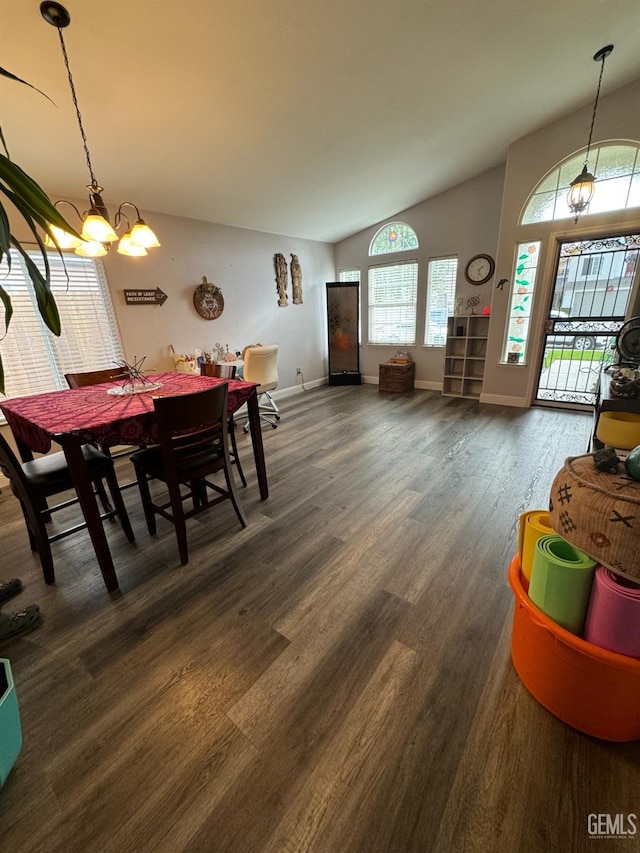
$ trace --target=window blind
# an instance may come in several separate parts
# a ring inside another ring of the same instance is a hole
[[[344,269],[339,271],[339,282],[360,282],[360,268],[356,269]]]
[[[429,260],[427,278],[427,305],[425,325],[425,346],[444,346],[446,342],[448,317],[453,315],[454,310],[458,257],[447,257]]]
[[[398,264],[370,267],[368,273],[368,343],[373,344],[394,344],[415,345],[418,262],[407,262]]]
[[[51,287],[60,313],[62,333],[59,338],[50,333],[40,317],[33,289],[23,259],[12,250],[12,270],[1,281],[11,298],[14,312],[8,332],[0,341],[0,346],[5,372],[6,397],[16,397],[66,388],[65,373],[106,367],[123,358],[124,354],[111,299],[102,264],[92,259],[73,255],[65,255],[64,264],[58,254],[50,253]],[[37,262],[40,255],[33,253],[33,260]]]

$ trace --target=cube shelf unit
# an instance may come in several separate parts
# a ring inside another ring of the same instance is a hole
[[[490,316],[486,315],[465,315],[448,317],[447,338],[445,352],[445,363],[442,394],[446,396],[453,396],[474,399],[479,399],[482,390]]]

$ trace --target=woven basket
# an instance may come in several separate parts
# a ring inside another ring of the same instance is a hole
[[[392,392],[402,392],[410,390],[414,388],[415,371],[415,363],[401,364],[381,363],[379,366],[379,391]]]
[[[550,496],[550,522],[555,531],[565,539],[617,573],[636,582],[640,580],[640,482],[629,477],[622,466],[618,466],[618,473],[611,474],[598,470],[595,466],[592,453],[577,457],[569,457],[553,481]]]

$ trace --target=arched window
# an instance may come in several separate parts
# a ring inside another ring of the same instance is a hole
[[[640,143],[615,140],[592,147],[589,157],[589,170],[596,176],[595,193],[587,210],[580,217],[594,214],[640,206]],[[570,182],[581,172],[585,159],[586,149],[561,163],[548,173],[535,188],[524,208],[520,224],[526,224],[568,218],[574,215],[569,208],[567,200]]]
[[[410,226],[402,222],[395,222],[384,226],[375,234],[370,244],[369,255],[373,256],[404,251],[418,248],[419,245],[416,233]]]

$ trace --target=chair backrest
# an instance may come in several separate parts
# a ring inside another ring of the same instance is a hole
[[[122,367],[113,366],[115,367],[98,370],[75,373],[69,373],[65,374],[65,378],[70,388],[76,388],[89,386],[113,381],[127,377]]]
[[[226,382],[212,388],[187,394],[154,398],[154,406],[165,467],[167,474],[177,476],[177,471],[188,469],[194,479],[198,479],[210,470],[210,463],[217,455],[229,462],[227,436],[227,409],[228,387]]]
[[[244,362],[243,375],[246,381],[255,382],[260,386],[259,391],[273,390],[278,386],[277,358],[279,345],[270,345],[268,346],[250,346],[245,348],[243,355]]]
[[[236,375],[236,366],[232,364],[222,364],[203,362],[201,365],[201,375],[229,379],[235,379]]]
[[[30,504],[32,500],[27,481],[20,463],[6,439],[0,434],[0,470],[9,481],[13,492],[23,503]]]

